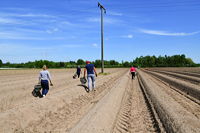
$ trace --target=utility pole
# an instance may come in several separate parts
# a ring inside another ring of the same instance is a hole
[[[106,9],[98,2],[98,7],[100,7],[101,13],[101,58],[102,66],[101,64],[102,68],[101,66],[101,72],[104,73],[104,57],[103,59],[104,55],[104,48],[103,35],[103,12],[106,13]]]

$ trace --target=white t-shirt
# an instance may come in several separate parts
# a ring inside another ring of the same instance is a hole
[[[51,80],[51,78],[50,74],[48,70],[42,70],[41,72],[40,70],[39,80]]]

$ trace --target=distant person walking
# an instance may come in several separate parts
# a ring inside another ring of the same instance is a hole
[[[79,66],[78,65],[76,73],[79,79],[81,72],[81,67]]]
[[[136,71],[135,67],[132,66],[130,69],[130,72],[132,76],[132,79],[136,78],[135,77]]]
[[[40,71],[39,78],[39,83],[41,84],[42,88],[42,95],[44,98],[47,94],[49,90],[49,82],[50,80],[50,85],[53,86],[53,85],[51,81],[51,77],[49,71],[48,72],[47,68],[45,64],[42,69],[44,70]]]
[[[95,64],[90,64],[90,61],[86,61],[86,65],[84,71],[84,77],[85,79],[86,72],[87,70],[87,76],[88,84],[88,88],[90,91],[95,90],[95,74],[97,78],[97,74],[96,69],[94,65]],[[92,82],[92,88],[91,85],[91,80]]]

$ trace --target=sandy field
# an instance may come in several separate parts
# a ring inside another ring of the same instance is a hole
[[[96,91],[87,92],[78,78],[74,79],[72,77],[75,72],[75,69],[49,69],[54,86],[50,87],[49,92],[45,98],[34,97],[31,93],[35,84],[37,85],[40,69],[6,70],[0,70],[0,133],[23,133],[45,133],[101,133],[124,133],[128,132],[133,133],[144,133],[167,132],[196,133],[200,132],[200,84],[199,69],[176,68],[163,69],[161,68],[153,68],[137,70],[137,76],[132,81],[128,68],[113,68],[111,69],[105,69],[106,75],[99,75],[96,79]],[[96,71],[100,72],[100,68]]]

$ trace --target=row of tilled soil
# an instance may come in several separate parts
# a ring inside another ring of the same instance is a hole
[[[178,73],[186,75],[188,75],[196,77],[200,77],[200,67],[163,67],[161,68],[158,67],[154,68],[149,68],[147,69],[154,70],[167,71],[171,72]]]
[[[175,72],[167,71],[152,69],[147,69],[147,71],[151,71],[167,75],[173,77],[178,78],[182,80],[186,80],[187,81],[195,84],[200,85],[200,75],[195,74],[197,75],[191,75],[191,73],[184,73],[178,72],[180,73]]]
[[[178,133],[176,132],[186,133],[190,132],[191,133],[195,133],[200,132],[200,107],[199,105],[173,89],[168,85],[160,81],[164,79],[160,77],[162,76],[165,78],[168,76],[166,76],[160,75],[159,80],[150,74],[139,70],[138,72],[140,81],[143,86],[148,97],[161,122],[166,131],[167,132]]]
[[[169,85],[177,89],[178,91],[183,92],[184,95],[190,97],[195,100],[195,101],[199,103],[200,97],[200,92],[199,79],[197,78],[186,76],[184,77],[183,75],[170,73],[168,72],[155,71],[143,70],[144,71],[149,74],[154,76],[163,81]],[[195,82],[194,84],[194,80],[196,80]]]

